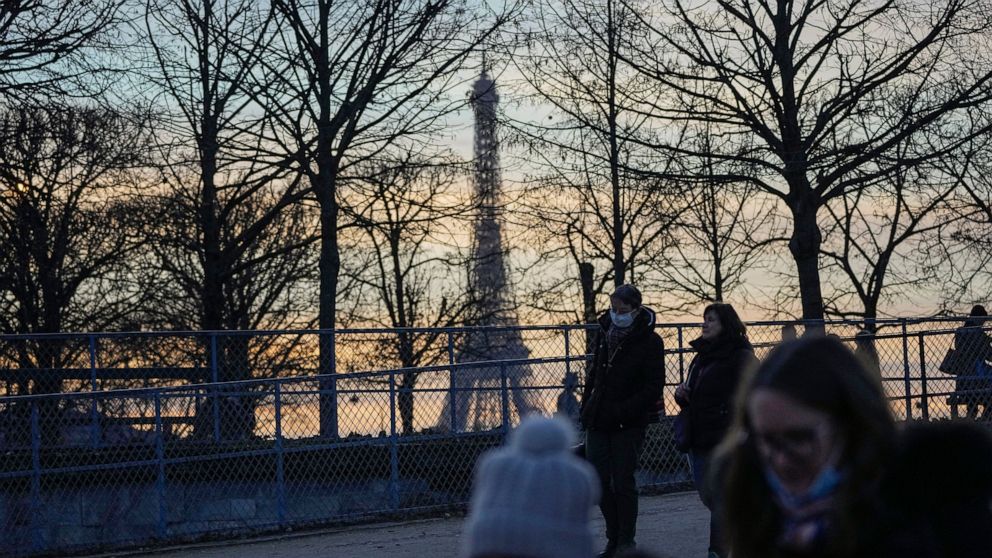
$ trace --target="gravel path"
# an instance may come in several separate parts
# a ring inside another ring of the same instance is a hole
[[[457,558],[462,517],[355,526],[251,540],[242,540],[195,545],[124,554],[105,554],[101,557],[120,556],[151,558],[320,558],[324,557],[371,558]],[[660,558],[701,558],[706,555],[708,532],[708,515],[694,492],[641,497],[638,527],[638,542],[640,547],[655,554]],[[598,516],[594,520],[595,530],[602,532],[602,520]]]

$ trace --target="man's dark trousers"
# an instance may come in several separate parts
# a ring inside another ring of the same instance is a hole
[[[601,481],[602,492],[600,508],[605,521],[607,537],[611,546],[619,545],[624,546],[634,542],[638,509],[638,493],[634,476],[645,435],[645,429],[641,427],[608,432],[591,430],[586,432],[586,456],[595,468]]]

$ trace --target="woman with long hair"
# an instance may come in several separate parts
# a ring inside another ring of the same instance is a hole
[[[743,323],[731,304],[716,302],[704,308],[701,336],[689,343],[697,352],[690,364],[686,381],[676,389],[675,399],[688,416],[689,455],[694,482],[701,499],[710,511],[709,557],[726,557],[717,510],[721,496],[708,481],[711,455],[714,448],[727,432],[731,423],[733,398],[744,369],[756,360]]]
[[[992,443],[985,432],[948,422],[937,426],[912,426],[899,433],[877,376],[867,371],[860,360],[838,340],[821,337],[786,343],[775,349],[746,379],[738,395],[733,427],[717,452],[716,461],[723,485],[723,511],[730,550],[734,558],[912,556],[944,556],[989,555],[992,514],[989,509],[989,496],[992,492]]]

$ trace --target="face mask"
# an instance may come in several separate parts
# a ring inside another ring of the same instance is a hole
[[[611,321],[616,327],[623,328],[630,327],[633,323],[636,312],[636,310],[625,314],[619,314],[611,309],[610,312]]]
[[[770,487],[775,494],[776,498],[784,508],[791,510],[799,509],[809,504],[823,499],[832,495],[844,479],[845,475],[831,462],[824,466],[810,485],[803,493],[796,494],[788,490],[781,481],[776,473],[769,467],[764,467],[764,475]]]

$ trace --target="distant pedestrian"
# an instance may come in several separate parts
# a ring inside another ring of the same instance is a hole
[[[879,357],[875,343],[875,332],[867,327],[857,332],[854,339],[855,347],[855,355],[860,359],[867,370],[881,377],[881,371]]]
[[[986,361],[992,361],[992,337],[984,328],[989,316],[984,306],[975,305],[971,310],[969,317],[955,332],[955,350],[958,354],[956,358],[957,362],[963,363],[962,369],[958,371],[955,390],[966,402],[968,418],[977,418],[980,408],[984,407],[982,414],[983,420],[989,420],[992,416],[992,364]]]
[[[899,434],[879,380],[842,343],[828,337],[809,338],[778,346],[746,380],[740,393],[733,428],[717,453],[716,462],[724,487],[724,512],[731,555],[736,558],[864,558],[989,556],[992,545],[992,512],[988,506],[992,491],[992,439],[976,426],[951,423],[912,425]]]
[[[781,341],[785,342],[797,339],[797,331],[795,325],[791,323],[787,323],[781,327]]]
[[[690,364],[686,381],[676,388],[675,400],[688,414],[689,454],[693,479],[702,501],[710,511],[709,558],[726,558],[727,554],[723,538],[718,509],[721,497],[718,488],[710,483],[710,463],[713,450],[726,434],[731,424],[733,397],[745,369],[756,362],[752,346],[748,339],[745,326],[732,305],[718,302],[708,305],[703,311],[702,335],[688,344],[697,352]]]
[[[579,416],[580,406],[575,391],[578,386],[578,374],[575,372],[566,372],[563,381],[563,388],[556,401],[556,414],[565,418],[573,425],[579,425]]]
[[[468,516],[465,521],[461,557],[466,558],[592,558],[595,553],[594,545],[595,537],[590,525],[590,515],[599,495],[599,483],[594,470],[588,463],[572,454],[571,449],[575,441],[575,429],[564,420],[530,415],[511,434],[507,445],[481,457],[476,470]]]
[[[584,388],[581,405],[581,421],[586,432],[585,443],[586,457],[595,467],[600,479],[602,492],[600,507],[606,526],[607,545],[599,557],[611,558],[620,550],[635,547],[636,524],[638,512],[638,493],[634,476],[645,435],[646,426],[656,413],[656,403],[661,396],[664,384],[663,342],[655,331],[655,313],[642,304],[642,295],[633,285],[621,285],[611,294],[609,311],[600,316],[598,338]]]

